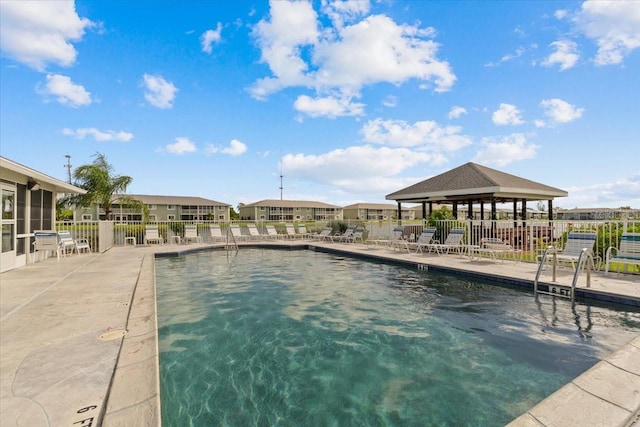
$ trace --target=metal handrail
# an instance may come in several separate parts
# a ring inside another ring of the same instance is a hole
[[[537,300],[538,295],[540,294],[570,298],[573,306],[575,299],[575,288],[577,284],[579,274],[582,269],[586,269],[587,288],[591,286],[591,271],[594,267],[594,260],[592,251],[587,248],[583,248],[580,253],[572,281],[569,295],[548,291],[543,291],[539,290],[538,285],[539,279],[549,253],[553,254],[553,266],[552,281],[556,282],[556,271],[557,259],[555,255],[557,250],[554,247],[550,246],[544,252],[537,270],[534,282],[534,294]]]
[[[237,253],[239,249],[237,242],[233,233],[232,232],[230,227],[226,227],[226,239],[227,241],[225,247],[228,250],[234,247]],[[233,245],[230,245],[230,239],[233,243]]]

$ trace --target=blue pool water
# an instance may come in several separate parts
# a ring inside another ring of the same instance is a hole
[[[238,253],[216,251],[156,260],[160,346],[162,422],[166,426],[503,426],[640,332],[640,313],[626,309],[618,310],[578,303],[574,310],[567,301],[542,297],[538,305],[530,293],[446,275],[308,251],[244,249]]]

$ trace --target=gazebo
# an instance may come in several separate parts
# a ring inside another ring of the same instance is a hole
[[[513,202],[513,212],[514,228],[518,226],[518,219],[522,220],[522,226],[525,226],[527,210],[526,205],[528,201],[548,201],[548,216],[550,225],[553,218],[553,200],[558,197],[565,197],[569,194],[563,190],[493,169],[473,162],[469,162],[458,167],[385,196],[387,200],[396,200],[398,207],[398,217],[401,221],[401,203],[422,203],[422,216],[427,219],[427,205],[429,215],[431,215],[434,203],[439,204],[452,204],[453,216],[457,218],[457,209],[459,204],[468,204],[468,219],[473,220],[473,203],[480,203],[480,217],[484,220],[484,204],[490,204],[491,208],[490,220],[496,220],[496,204]],[[518,203],[521,203],[520,218],[518,214]]]

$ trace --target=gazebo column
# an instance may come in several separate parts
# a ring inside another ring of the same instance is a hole
[[[429,204],[429,218],[432,215],[433,211],[433,202],[430,201],[428,204]]]
[[[548,216],[549,226],[551,227],[553,224],[553,200],[548,200]]]
[[[526,207],[527,202],[526,199],[522,199],[521,214],[521,218],[522,220],[520,236],[521,246],[522,244],[521,249],[525,250],[525,246],[528,242],[527,236],[528,232],[526,228],[527,212],[527,205]]]
[[[455,220],[458,216],[458,206],[456,201],[454,201],[452,207],[452,214]]]
[[[467,203],[468,209],[468,213],[467,218],[469,222],[469,231],[471,238],[471,242],[467,242],[473,244],[477,241],[477,236],[475,236],[475,232],[473,225],[473,200],[468,198]]]
[[[397,205],[397,209],[398,225],[402,225],[402,215],[401,202],[398,202]]]
[[[491,197],[491,237],[496,237],[497,220],[497,216],[496,201],[495,197]]]
[[[422,213],[423,223],[425,223],[428,217],[427,218],[426,209],[426,202],[423,201],[422,204]]]

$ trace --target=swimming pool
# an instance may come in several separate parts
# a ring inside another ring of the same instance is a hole
[[[446,275],[303,250],[244,249],[237,254],[220,251],[206,252],[156,260],[162,412],[163,425],[296,426],[423,426],[504,425],[640,332],[640,314],[627,306],[620,310],[578,303],[573,310],[568,301],[541,298],[538,305],[530,293]]]

